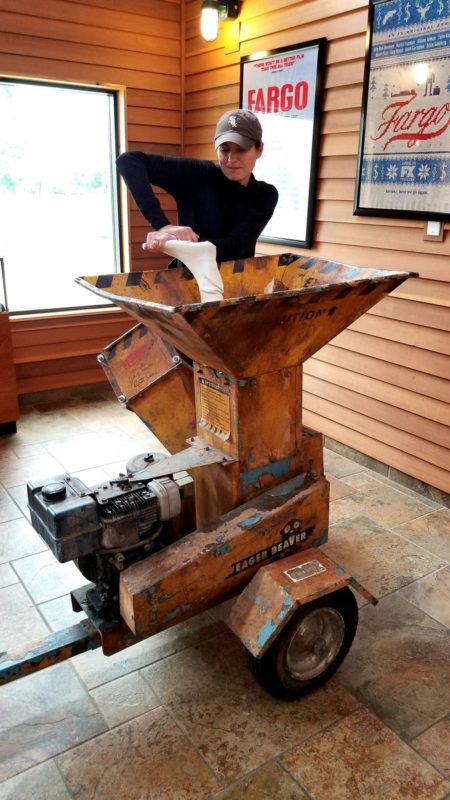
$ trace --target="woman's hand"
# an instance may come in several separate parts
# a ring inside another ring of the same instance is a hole
[[[150,251],[163,251],[165,244],[169,241],[177,240],[191,242],[198,242],[199,236],[190,227],[173,225],[169,224],[156,231],[149,232],[146,241],[142,245],[143,250]]]

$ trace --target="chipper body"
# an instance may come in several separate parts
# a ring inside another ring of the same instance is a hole
[[[165,629],[228,598],[235,597],[227,623],[245,645],[252,670],[261,684],[278,697],[299,696],[324,682],[336,670],[350,647],[357,626],[357,604],[350,586],[377,602],[356,580],[319,550],[328,537],[329,486],[323,471],[322,437],[302,425],[302,363],[408,277],[412,273],[365,269],[288,253],[220,264],[225,299],[201,304],[197,285],[187,268],[79,278],[81,284],[129,312],[136,326],[98,355],[120,402],[138,414],[167,449],[165,453],[141,453],[130,459],[125,472],[115,480],[92,488],[65,474],[29,483],[29,506],[33,525],[60,561],[74,559],[90,584],[72,594],[73,608],[86,611],[88,619],[49,638],[28,652],[0,664],[0,680],[8,681],[100,644],[108,655]]]

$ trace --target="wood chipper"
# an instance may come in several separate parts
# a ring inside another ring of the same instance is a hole
[[[332,562],[319,548],[328,537],[329,485],[323,473],[322,436],[302,426],[302,363],[413,273],[366,269],[288,253],[220,264],[225,289],[223,301],[200,303],[197,285],[187,268],[79,278],[79,283],[129,312],[138,324],[98,356],[121,402],[140,416],[170,453],[141,453],[130,459],[123,474],[106,483],[91,487],[65,473],[27,485],[32,524],[61,563],[73,559],[90,584],[71,593],[74,610],[84,610],[88,619],[50,636],[20,656],[8,654],[0,665],[0,682],[6,682],[100,645],[108,656],[234,596],[227,622],[246,648],[251,669],[259,682],[277,697],[298,697],[325,682],[342,662],[355,636],[358,614],[353,588],[374,604],[376,600],[343,567]]]

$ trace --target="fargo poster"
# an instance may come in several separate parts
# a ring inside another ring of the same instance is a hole
[[[371,11],[370,44],[366,66],[359,160],[354,212],[358,214],[431,218],[444,218],[450,213],[450,0],[385,0],[373,4]]]
[[[311,234],[313,195],[316,169],[316,154],[320,108],[321,73],[325,39],[290,48],[275,50],[259,58],[257,54],[241,60],[241,107],[253,112],[259,117],[263,129],[264,151],[256,166],[255,173],[257,178],[275,184],[279,193],[279,203],[261,238],[309,247]]]

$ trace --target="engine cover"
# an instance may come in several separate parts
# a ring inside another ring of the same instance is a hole
[[[59,561],[66,562],[97,552],[130,550],[157,536],[160,531],[162,522],[170,519],[180,513],[180,491],[176,483],[168,476],[149,482],[130,482],[126,476],[88,488],[80,479],[64,474],[28,484],[28,502],[33,526],[41,536]]]
[[[80,479],[63,474],[41,481],[28,483],[28,502],[32,524],[58,560],[64,562],[95,551],[100,547],[101,524],[98,515],[98,507],[96,501],[89,493],[89,489]]]

